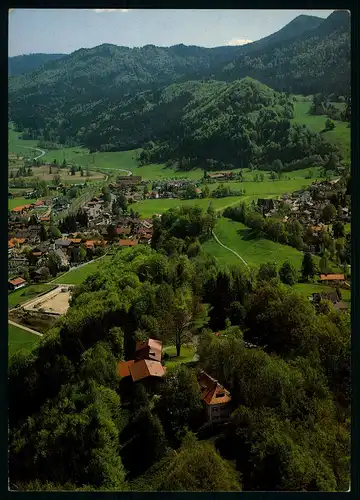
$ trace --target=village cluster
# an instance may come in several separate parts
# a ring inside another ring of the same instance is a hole
[[[8,288],[13,290],[23,286],[29,282],[43,282],[49,280],[50,276],[54,277],[60,272],[65,272],[70,268],[104,255],[112,245],[124,247],[130,247],[139,244],[150,244],[153,231],[152,219],[140,219],[134,211],[129,215],[124,215],[111,209],[116,200],[117,195],[121,192],[128,200],[132,195],[130,189],[139,179],[129,177],[114,185],[110,184],[110,200],[106,201],[103,193],[93,197],[82,206],[78,214],[65,216],[65,222],[57,222],[54,216],[54,207],[58,207],[58,197],[50,198],[22,205],[10,210],[8,218]]]

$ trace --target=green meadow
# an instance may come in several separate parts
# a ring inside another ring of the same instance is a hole
[[[8,352],[9,358],[16,352],[22,350],[29,350],[36,344],[40,341],[40,336],[33,334],[13,325],[8,324]]]
[[[215,233],[219,240],[226,246],[237,252],[249,265],[257,266],[270,261],[274,262],[279,266],[286,260],[292,263],[298,269],[300,269],[303,257],[303,253],[290,246],[280,244],[264,238],[252,236],[252,230],[243,224],[223,217],[216,222]],[[213,239],[204,243],[203,248],[206,253],[216,258],[221,263],[228,265],[243,265],[241,261],[231,252],[220,245]]]
[[[35,203],[36,201],[36,199],[27,199],[23,197],[15,197],[17,198],[9,199],[8,200],[8,209],[12,210],[14,208],[27,204]]]
[[[105,259],[110,259],[110,256],[105,256],[89,263],[79,268],[75,269],[63,274],[53,281],[52,280],[52,284],[69,284],[78,285],[85,281],[87,277],[96,272],[101,266],[105,261]]]
[[[312,131],[321,134],[325,140],[336,145],[343,151],[344,159],[348,164],[350,161],[351,130],[348,126],[347,122],[332,120],[336,126],[334,130],[322,132],[325,128],[325,123],[328,118],[326,115],[312,115],[308,114],[309,110],[311,106],[311,102],[294,102],[294,117],[291,121],[294,123],[304,124]]]

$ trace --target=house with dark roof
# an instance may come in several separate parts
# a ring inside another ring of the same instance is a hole
[[[212,423],[220,422],[228,419],[231,412],[231,397],[230,392],[223,387],[220,383],[205,372],[201,371],[198,376],[198,381],[202,399],[206,407],[208,421]]]
[[[264,215],[269,212],[275,208],[275,204],[274,200],[270,199],[258,199],[257,205],[259,206],[263,215]]]

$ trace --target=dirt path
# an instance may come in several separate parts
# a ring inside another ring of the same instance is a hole
[[[213,230],[212,233],[212,234],[216,242],[221,246],[231,252],[236,256],[244,263],[246,267],[249,267],[247,263],[237,252],[226,246],[220,241],[214,232]]]
[[[36,160],[45,155],[46,153],[46,151],[42,150],[41,149],[27,146],[17,145],[20,147],[33,150],[38,151],[39,151],[42,153],[36,157],[34,157],[34,160]]]
[[[44,335],[36,331],[25,326],[15,322],[9,319],[8,318],[8,323],[12,325],[28,332],[42,337]]]

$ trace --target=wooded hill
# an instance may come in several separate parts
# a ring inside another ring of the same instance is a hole
[[[205,108],[191,111],[194,118],[207,121],[199,124],[204,130],[209,120],[206,114],[213,105],[212,126],[218,113],[216,129],[226,127],[231,117],[247,121],[247,114],[255,109],[244,110],[245,104],[238,103],[233,110],[221,109],[222,95],[236,91],[238,83],[226,87],[225,83],[208,81],[214,79],[230,82],[248,75],[284,92],[315,92],[347,94],[350,84],[350,40],[349,13],[336,11],[325,20],[301,15],[275,34],[243,47],[225,47],[207,48],[179,45],[167,48],[150,45],[133,49],[106,44],[92,49],[81,49],[58,60],[50,62],[35,72],[13,77],[9,79],[9,114],[19,130],[25,132],[24,137],[71,145],[83,144],[92,149],[113,150],[141,146],[149,140],[163,140],[191,137],[196,128],[188,123],[181,110],[192,102]],[[213,129],[201,133],[213,138]],[[225,150],[223,162],[232,161]],[[287,110],[280,118],[290,118]],[[178,123],[180,117],[183,121],[182,130]],[[182,145],[182,153],[186,156],[186,147]],[[222,88],[220,96],[215,95]]]
[[[233,80],[243,76],[251,76],[272,87],[277,90],[305,94],[311,94],[319,92],[350,95],[350,14],[345,11],[337,11],[332,14],[317,27],[294,38],[246,52],[239,59],[224,66],[220,71],[215,73],[217,79]]]
[[[43,66],[50,61],[54,61],[61,58],[66,56],[66,54],[52,54],[34,53],[36,54],[31,54],[15,56],[8,58],[8,72],[9,76],[12,76],[30,72],[37,70]]]

